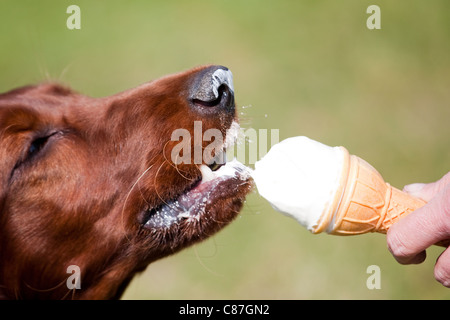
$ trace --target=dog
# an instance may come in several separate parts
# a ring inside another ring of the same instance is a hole
[[[59,84],[47,83],[19,88],[0,95],[0,297],[6,299],[119,299],[134,275],[142,271],[153,261],[175,253],[214,234],[228,224],[238,215],[253,184],[243,165],[234,161],[223,163],[219,161],[235,136],[237,121],[232,74],[226,67],[209,65],[166,76],[112,96],[101,98],[88,97]],[[212,130],[222,133],[222,138],[215,136],[213,149],[211,137],[198,140],[198,134],[205,135]],[[209,151],[210,157],[193,158],[198,150]],[[188,139],[174,134],[177,130],[194,138]],[[190,148],[180,148],[182,142]]]

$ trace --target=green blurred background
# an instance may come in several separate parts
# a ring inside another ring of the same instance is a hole
[[[156,1],[22,1],[0,0],[0,91],[51,79],[62,82],[85,94],[97,97],[113,94],[167,74],[210,63],[225,65],[233,71],[242,128],[280,129],[280,140],[295,135],[305,135],[330,145],[343,145],[375,166],[391,184],[400,188],[407,183],[436,181],[450,169],[450,2],[446,0],[360,1],[258,1],[254,0]],[[427,261],[420,265],[404,266],[397,264],[387,250],[385,236],[377,234],[348,237],[311,234],[294,221],[277,213],[255,192],[248,197],[244,210],[235,222],[207,241],[150,265],[147,271],[134,279],[122,299],[449,299],[450,291],[434,280],[433,266],[442,249],[437,247],[429,248]],[[72,3],[81,7],[81,30],[68,30],[66,9]],[[381,7],[381,30],[368,30],[366,9],[372,3]],[[366,267],[375,264],[381,268],[381,290],[368,290]]]

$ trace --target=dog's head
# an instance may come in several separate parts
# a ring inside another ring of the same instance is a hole
[[[107,98],[90,98],[53,83],[21,88],[0,95],[0,291],[8,298],[118,298],[134,274],[142,270],[151,262],[206,238],[226,225],[237,215],[252,184],[245,167],[234,161],[222,165],[223,153],[237,129],[232,73],[225,67],[207,66],[168,76]],[[67,286],[72,270],[76,270],[80,286]]]

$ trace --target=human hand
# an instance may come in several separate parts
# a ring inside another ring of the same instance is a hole
[[[418,197],[428,202],[426,205],[418,209],[391,226],[387,233],[387,240],[388,248],[398,262],[402,264],[417,264],[423,262],[426,257],[426,253],[425,249],[438,242],[450,239],[450,171],[437,182],[427,184],[417,183],[405,186],[403,190],[411,195]],[[435,265],[434,273],[435,279],[445,286],[450,288],[450,250],[448,247],[439,257]]]

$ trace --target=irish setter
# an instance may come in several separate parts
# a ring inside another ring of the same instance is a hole
[[[162,78],[107,98],[90,98],[60,85],[51,83],[19,88],[0,95],[0,297],[14,299],[118,299],[134,275],[144,270],[149,263],[176,252],[217,232],[236,217],[253,183],[244,166],[234,160],[224,164],[219,161],[236,130],[237,122],[231,72],[222,66],[204,66]],[[216,143],[209,157],[194,158],[196,151],[205,151],[216,139]],[[222,139],[199,137],[214,129],[223,135]],[[172,134],[177,131],[191,134],[192,139]],[[73,283],[67,280],[77,273]],[[180,149],[182,142],[190,148]]]

